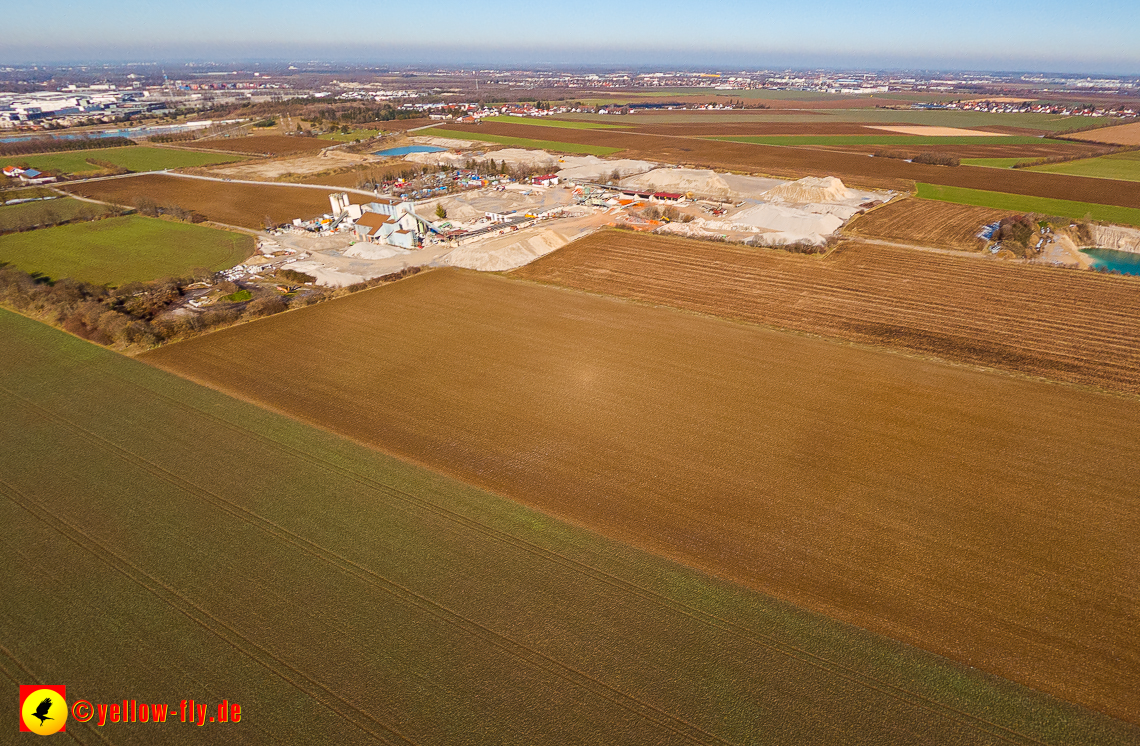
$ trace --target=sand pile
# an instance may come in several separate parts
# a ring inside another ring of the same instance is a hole
[[[490,144],[480,141],[427,136],[417,136],[410,138],[414,144],[425,145],[430,145],[452,149],[465,150],[480,149]]]
[[[486,271],[505,271],[522,266],[567,244],[569,239],[555,230],[545,230],[537,234],[524,237],[509,243],[495,242],[491,244],[478,243],[457,248],[441,260],[446,265]]]
[[[1118,226],[1106,226],[1094,225],[1093,229],[1094,245],[1097,247],[1135,253],[1140,253],[1140,230]]]
[[[377,260],[389,258],[410,253],[409,251],[396,247],[380,244],[358,243],[350,247],[344,252],[344,256],[349,257],[371,260]]]
[[[621,181],[621,186],[646,191],[662,191],[686,194],[691,193],[696,197],[705,197],[719,199],[731,199],[733,191],[725,180],[714,171],[706,170],[667,168],[660,168]]]
[[[314,277],[317,284],[332,287],[342,287],[358,283],[366,279],[366,276],[337,270],[317,261],[299,261],[289,265],[287,268],[308,274]]]
[[[771,178],[738,175],[725,173],[720,175],[732,191],[731,199],[738,200],[757,199],[766,192],[774,188],[788,183],[787,180]]]
[[[471,158],[469,154],[460,154],[448,151],[438,151],[440,152],[420,153],[411,153],[404,157],[404,161],[418,164],[440,166],[445,165],[455,167],[460,167]]]
[[[608,182],[616,170],[619,180],[637,174],[641,174],[656,168],[656,164],[644,161],[627,159],[606,160],[593,156],[576,157],[571,155],[563,158],[557,173],[560,179],[581,182]]]
[[[480,161],[492,158],[498,163],[504,161],[511,167],[535,167],[554,170],[559,167],[559,157],[541,150],[531,150],[516,148],[506,148],[487,153],[482,157],[475,160]]]
[[[845,187],[840,179],[833,177],[807,177],[802,179],[775,187],[762,194],[763,199],[771,201],[779,201],[797,204],[839,202],[858,198],[859,194]]]
[[[833,214],[814,212],[776,204],[761,204],[743,211],[733,216],[731,220],[732,224],[804,236],[819,235],[829,235],[843,225],[844,220]]]

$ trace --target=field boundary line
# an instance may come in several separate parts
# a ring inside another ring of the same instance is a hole
[[[698,622],[878,692],[887,696],[972,727],[1011,743],[1047,744],[1006,727],[874,678],[856,670],[696,608],[649,590],[580,561],[575,560],[391,486],[318,458],[268,437],[252,432],[221,418],[140,385],[127,381],[133,385],[221,424],[228,429],[255,437],[290,455],[344,476],[358,483],[389,494],[416,507],[424,508],[466,528],[545,559],[688,617]]]
[[[451,626],[494,645],[510,655],[587,691],[688,740],[700,743],[731,743],[659,708],[495,631],[287,529],[260,515],[205,489],[192,484],[152,462],[0,386],[0,390],[19,400],[53,420],[100,444],[119,458],[141,468],[186,493],[208,502],[276,539],[291,544],[303,553],[323,561],[344,573],[352,576]],[[392,728],[348,702],[300,670],[280,659],[190,600],[62,519],[58,519],[109,554],[145,576],[234,635],[367,717],[408,743],[413,743]],[[0,479],[0,491],[12,490],[22,494]],[[330,707],[344,718],[343,713]]]

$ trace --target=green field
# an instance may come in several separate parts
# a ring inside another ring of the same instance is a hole
[[[1020,195],[964,188],[917,183],[918,198],[1022,212],[1081,219],[1088,217],[1092,220],[1136,226],[1140,226],[1140,209]]]
[[[521,138],[442,129],[433,129],[430,134],[434,136],[448,138],[483,141],[522,148],[549,150],[560,152],[601,156],[605,156],[619,151],[621,149],[608,147]]]
[[[916,744],[1133,744],[1139,729],[671,564],[470,487],[146,366],[0,309],[0,433],[7,455],[0,468],[0,542],[7,560],[0,568],[0,694],[16,702],[19,682],[66,682],[69,700],[166,702],[192,697],[212,710],[222,698],[241,706],[241,723],[167,724],[67,722],[67,734],[80,743],[172,742],[394,744]]]
[[[40,225],[52,225],[80,218],[88,219],[118,211],[118,209],[109,206],[91,203],[69,198],[60,198],[44,201],[24,203],[16,205],[0,206],[0,233],[30,228]]]
[[[350,142],[356,140],[362,140],[376,137],[380,134],[379,130],[366,129],[368,130],[353,130],[347,134],[340,132],[336,132],[318,135],[318,139],[331,140],[341,142]]]
[[[1032,167],[1028,170],[1078,176],[1135,181],[1140,181],[1140,151],[1130,151],[1093,158]]]
[[[529,117],[501,116],[487,117],[482,121],[489,122],[495,122],[567,129],[622,129],[621,125],[610,125],[587,121]]]
[[[95,173],[105,169],[89,162],[93,159],[109,162],[131,171],[138,172],[209,165],[244,160],[244,156],[183,150],[145,146],[128,147],[65,152],[22,156],[12,156],[0,158],[0,166],[27,164],[39,170],[75,174]]]
[[[1014,136],[953,136],[939,137],[883,134],[882,135],[783,135],[761,136],[725,136],[707,137],[703,139],[766,145],[800,146],[821,145],[825,146],[884,145],[898,146],[919,145],[1018,145],[1060,142],[1036,137]]]
[[[0,237],[0,260],[29,273],[40,273],[53,279],[70,278],[97,284],[121,285],[133,281],[140,281],[183,275],[196,268],[218,270],[233,266],[254,253],[253,237],[223,230],[153,218],[132,215],[91,222],[59,226]]]

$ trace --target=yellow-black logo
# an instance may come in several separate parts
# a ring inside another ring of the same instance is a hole
[[[68,709],[65,686],[49,685],[20,685],[20,732],[31,732],[41,735],[48,735],[65,731]]]

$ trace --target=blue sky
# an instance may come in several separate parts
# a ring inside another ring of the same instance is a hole
[[[753,68],[768,66],[837,66],[1100,72],[1140,75],[1140,1],[1096,0],[1082,3],[1039,0],[929,2],[918,0],[698,3],[672,0],[605,3],[440,0],[429,3],[301,2],[297,0],[203,0],[192,3],[93,0],[36,6],[23,1],[0,0],[5,29],[0,62],[105,60],[246,59],[338,59],[393,64],[447,64],[464,63],[718,65]]]

